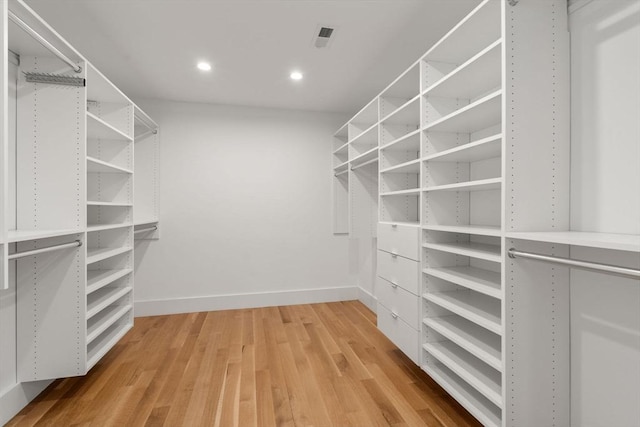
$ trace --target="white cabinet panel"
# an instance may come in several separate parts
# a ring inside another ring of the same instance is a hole
[[[419,307],[420,299],[419,297],[403,289],[397,285],[394,285],[384,279],[378,277],[376,289],[377,291],[377,300],[391,311],[395,313],[407,323],[415,329],[419,329],[420,325]]]
[[[397,254],[414,260],[419,261],[419,235],[420,229],[416,227],[393,224],[378,223],[378,248],[384,251]]]
[[[415,295],[419,295],[419,263],[413,260],[379,250],[377,259],[378,273],[379,276],[394,284],[396,284]]]
[[[398,316],[383,305],[378,302],[377,311],[377,326],[393,343],[399,347],[401,351],[411,359],[414,363],[419,364],[418,355],[419,355],[418,348],[419,344],[418,331],[414,329],[410,326]]]

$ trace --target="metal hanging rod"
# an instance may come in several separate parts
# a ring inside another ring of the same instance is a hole
[[[134,139],[138,140],[146,137],[153,134],[153,135],[157,134],[158,131],[156,129],[152,129],[141,134],[135,136]]]
[[[20,252],[8,255],[8,260],[12,260],[21,258],[55,251],[63,249],[82,246],[82,242],[80,240],[76,240],[73,242],[67,243],[49,246],[47,247],[36,249]]]
[[[378,158],[374,158],[374,159],[361,163],[355,166],[351,167],[351,170],[354,170],[367,165],[378,162]]]
[[[335,173],[334,176],[336,176],[336,177],[344,174],[348,172],[350,170],[346,169],[345,170]]]
[[[70,59],[48,41],[38,33],[30,27],[23,21],[12,12],[8,10],[8,18],[12,21],[33,38],[37,41],[43,46],[50,51],[61,60],[70,66],[76,73],[80,73],[82,70],[82,68]]]
[[[153,227],[149,227],[140,229],[134,231],[134,235],[135,234],[152,231],[156,231],[158,228],[158,226],[151,226]]]
[[[578,260],[567,258],[520,251],[514,248],[510,248],[507,255],[511,258],[526,258],[531,259],[574,267],[589,270],[609,273],[636,278],[640,278],[640,270],[636,269],[600,263]]]

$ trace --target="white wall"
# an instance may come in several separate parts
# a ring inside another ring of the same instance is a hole
[[[331,188],[331,136],[347,118],[341,115],[147,100],[138,103],[161,126],[160,241],[137,243],[135,294],[137,315],[357,298],[356,282],[349,270],[349,237],[332,235]]]
[[[572,161],[571,226],[572,230],[640,234],[640,2],[635,0],[578,0],[571,2],[570,14],[572,77]],[[572,425],[576,427],[623,427],[640,426],[640,283],[636,280],[578,270],[571,270],[571,393]],[[572,258],[638,267],[640,263],[639,254],[580,248],[571,248]]]

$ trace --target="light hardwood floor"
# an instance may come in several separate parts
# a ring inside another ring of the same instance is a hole
[[[480,425],[472,417],[375,328],[375,315],[358,301],[196,313],[135,319],[135,327],[87,376],[56,381],[34,401],[9,422],[8,426],[236,426],[240,427],[263,426],[400,426],[459,427]]]

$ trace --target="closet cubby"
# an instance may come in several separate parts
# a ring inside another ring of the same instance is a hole
[[[135,107],[134,112],[134,188],[134,224],[142,224],[157,223],[159,219],[159,189],[160,145],[159,126],[139,108]],[[141,236],[146,239],[158,237],[157,230],[152,234]]]
[[[375,126],[378,122],[378,103],[376,98],[368,104],[349,121],[347,125],[347,130],[348,140],[350,143],[368,130],[371,131],[371,128]],[[353,157],[350,150],[350,158]]]
[[[94,67],[90,64],[87,64],[87,122],[92,122],[92,131],[97,133],[107,139],[117,139],[116,135],[132,140],[134,127],[133,118],[133,105],[124,94],[120,91]]]
[[[418,65],[414,64],[389,85],[379,96],[379,105],[380,117],[383,122],[399,111],[404,109],[419,95],[420,89],[420,85],[419,74],[420,70]]]
[[[345,164],[349,159],[348,132],[347,133],[348,124],[346,124],[335,133],[333,138],[332,159],[332,164],[334,168]]]
[[[377,157],[378,155],[377,151],[378,147],[378,129],[377,125],[373,125],[363,132],[354,138],[349,143],[349,160],[352,166],[359,164]]]

